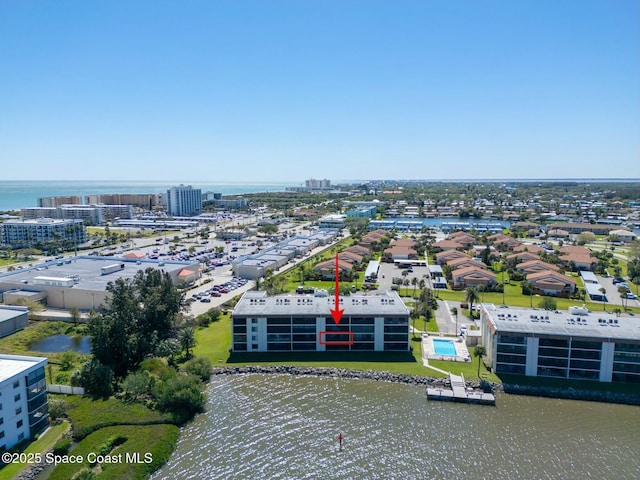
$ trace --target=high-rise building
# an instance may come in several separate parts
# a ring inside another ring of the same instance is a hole
[[[69,204],[77,205],[82,204],[81,196],[59,196],[55,197],[42,197],[38,198],[38,207],[57,207],[62,205]]]
[[[201,189],[195,189],[191,186],[181,185],[177,187],[173,187],[167,191],[167,210],[170,216],[193,216],[200,215],[202,211],[202,193]]]
[[[314,179],[310,179],[305,181],[305,187],[312,190],[317,190],[330,189],[331,187],[331,181],[327,179],[319,180]]]

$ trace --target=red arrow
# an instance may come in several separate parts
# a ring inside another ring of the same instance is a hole
[[[340,323],[344,310],[339,308],[339,265],[338,254],[336,254],[335,261],[336,261],[335,266],[335,309],[329,309],[336,325]]]

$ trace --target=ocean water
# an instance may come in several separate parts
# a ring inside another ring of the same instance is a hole
[[[37,198],[46,197],[75,195],[83,197],[92,194],[133,193],[160,193],[180,183],[154,182],[85,181],[0,181],[0,211],[17,210],[24,208],[37,206]],[[287,187],[298,186],[291,183],[249,183],[236,182],[232,183],[185,183],[206,192],[213,192],[225,194],[235,194],[280,191],[284,191]]]

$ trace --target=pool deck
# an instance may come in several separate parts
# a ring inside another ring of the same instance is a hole
[[[422,339],[423,351],[428,359],[463,362],[471,362],[471,357],[464,341],[461,341],[459,337],[445,337],[441,334],[437,337],[424,333]],[[433,340],[446,340],[451,342],[456,350],[456,355],[443,355],[435,353],[435,348],[433,344]]]
[[[494,394],[475,391],[468,389],[463,376],[459,376],[449,373],[451,389],[441,388],[427,388],[427,399],[432,400],[449,401],[467,403],[489,405],[497,405]]]

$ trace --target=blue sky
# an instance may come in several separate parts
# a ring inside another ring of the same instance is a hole
[[[207,181],[300,181],[307,178],[356,179],[640,178],[639,3],[632,0],[377,1],[373,0],[89,1],[7,0],[0,2],[0,161],[3,179]]]

